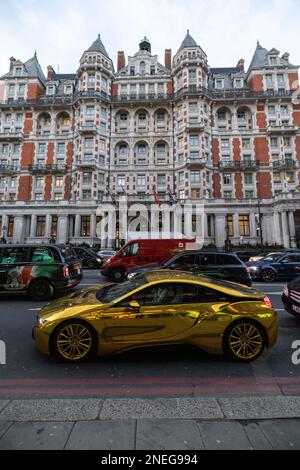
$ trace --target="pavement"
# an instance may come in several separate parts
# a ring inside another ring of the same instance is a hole
[[[179,450],[183,451],[220,450],[300,450],[300,396],[244,397],[205,398],[199,397],[190,398],[122,399],[42,399],[0,400],[0,450],[103,450],[108,451],[119,450]]]

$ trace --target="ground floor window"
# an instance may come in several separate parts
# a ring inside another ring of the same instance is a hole
[[[8,218],[7,233],[7,237],[13,237],[14,225],[14,217],[10,216]]]
[[[227,235],[228,237],[232,237],[234,235],[233,228],[233,215],[227,215],[226,220],[226,225]]]
[[[249,216],[250,215],[239,215],[239,228],[240,236],[250,236]]]
[[[90,216],[82,216],[81,219],[81,228],[80,235],[84,237],[86,237],[90,236]]]
[[[36,236],[39,237],[43,237],[45,236],[46,218],[45,216],[39,216],[37,217],[36,232]]]

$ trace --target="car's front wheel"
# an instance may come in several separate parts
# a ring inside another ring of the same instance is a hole
[[[249,362],[258,358],[262,353],[266,345],[266,341],[264,332],[261,326],[257,323],[249,319],[241,320],[229,326],[224,335],[223,342],[224,353],[231,358],[243,362]]]
[[[111,277],[114,282],[121,282],[123,281],[125,277],[125,273],[123,269],[114,269],[111,274]]]
[[[50,342],[50,349],[52,354],[56,357],[65,361],[76,363],[92,357],[96,354],[98,341],[95,331],[87,324],[78,320],[74,320],[65,322],[58,326],[54,332]]]
[[[276,272],[271,269],[266,269],[262,271],[261,276],[263,281],[266,282],[274,282],[276,279]]]
[[[42,301],[48,300],[52,298],[53,294],[53,286],[45,279],[37,279],[37,280],[31,283],[29,287],[28,292],[29,295],[33,300]]]

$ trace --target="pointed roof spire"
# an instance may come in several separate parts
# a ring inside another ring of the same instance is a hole
[[[248,74],[250,70],[257,68],[261,68],[265,63],[267,54],[268,54],[268,51],[262,46],[261,45],[257,39],[256,51],[255,49],[255,51],[251,62],[248,69]]]
[[[189,29],[187,29],[187,32],[185,37],[177,53],[181,51],[182,49],[192,47],[196,47],[198,46],[196,42],[192,37],[190,34]]]
[[[88,51],[93,52],[99,52],[106,56],[109,60],[110,58],[101,40],[100,34],[98,34],[98,37],[88,49]]]
[[[44,74],[37,58],[37,53],[35,50],[34,56],[26,62],[24,64],[26,70],[29,75],[30,76],[39,78],[42,83],[46,83],[46,78]]]

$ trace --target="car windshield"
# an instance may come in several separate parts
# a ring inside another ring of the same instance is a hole
[[[282,255],[282,253],[272,253],[264,257],[262,261],[277,261]]]
[[[66,262],[67,261],[72,261],[78,258],[75,252],[72,248],[73,247],[66,246],[64,247],[60,247],[61,252]]]
[[[145,284],[148,282],[145,276],[141,275],[136,277],[129,281],[123,282],[122,284],[105,286],[98,291],[96,295],[98,300],[103,303],[110,303],[127,294],[139,287]]]

